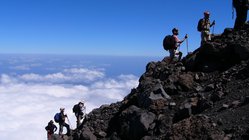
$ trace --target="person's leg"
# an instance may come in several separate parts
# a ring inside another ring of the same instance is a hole
[[[243,12],[241,8],[236,8],[236,18],[235,22],[234,29],[240,29],[242,27],[243,23]]]
[[[67,130],[67,131],[66,135],[70,135],[70,126],[66,123],[64,123],[63,126],[65,126]]]
[[[203,45],[203,44],[205,41],[204,42],[205,38],[205,31],[202,31],[201,34],[201,45]]]
[[[50,138],[50,134],[51,133],[47,132],[47,139],[50,140],[52,140]]]
[[[79,127],[81,123],[82,115],[78,115],[77,120],[77,129]]]
[[[181,52],[177,50],[175,50],[175,55],[178,55],[178,61],[180,61],[182,56],[182,52]]]
[[[59,123],[59,135],[62,135],[63,131],[63,124]]]
[[[170,49],[169,51],[170,55],[170,59],[169,63],[170,63],[174,60],[175,54],[175,50],[174,49]]]
[[[211,40],[209,31],[204,31],[203,36],[204,40],[203,38],[204,42],[206,42],[210,40]]]
[[[76,128],[78,128],[79,124],[79,115],[77,114],[75,114],[76,120]]]
[[[178,61],[180,61],[182,57],[182,52],[179,51],[178,54],[179,58],[178,56]]]
[[[207,31],[207,41],[211,41],[211,35],[209,31]]]

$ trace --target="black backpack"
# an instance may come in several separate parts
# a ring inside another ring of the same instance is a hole
[[[74,113],[78,113],[80,109],[79,110],[79,105],[77,104],[75,105],[74,105],[73,109],[72,109]]]
[[[165,37],[163,41],[163,46],[165,50],[167,50],[171,49],[175,47],[175,40],[173,36],[174,35],[169,35],[165,36]]]
[[[200,19],[198,23],[197,29],[200,33],[203,29],[202,25],[203,19]]]

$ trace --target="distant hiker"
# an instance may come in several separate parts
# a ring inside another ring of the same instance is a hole
[[[83,113],[86,108],[85,108],[83,100],[82,102],[81,100],[78,104],[74,105],[73,110],[73,111],[75,114],[77,121],[76,120],[77,125],[77,129],[80,125],[81,123],[82,118],[83,120],[84,113]]]
[[[52,119],[49,123],[48,121],[48,124],[45,128],[47,132],[47,138],[48,140],[52,140],[53,139],[53,135],[54,133],[57,129],[56,124],[55,126],[53,121]]]
[[[67,117],[67,116],[64,112],[65,108],[60,108],[60,113],[58,113],[54,116],[55,122],[59,123],[59,134],[61,137],[63,130],[63,126],[66,127],[67,131],[66,135],[68,135],[69,137],[70,133],[70,127],[65,121]]]
[[[183,40],[179,40],[178,36],[176,36],[180,33],[179,32],[177,28],[173,28],[172,31],[173,35],[168,35],[164,38],[163,43],[164,49],[169,51],[170,55],[170,62],[169,60],[170,64],[174,59],[177,54],[178,56],[178,61],[180,61],[182,56],[182,52],[178,51],[177,48],[181,46],[179,45],[183,42],[184,42],[185,39],[187,39],[187,34]]]
[[[210,24],[210,19],[209,21],[210,13],[207,11],[205,11],[204,14],[204,18],[200,19],[198,23],[197,29],[200,33],[201,31],[201,44],[202,44],[207,41],[210,41],[211,40],[210,27],[214,26],[215,25],[215,21],[212,22],[212,24]]]
[[[235,8],[236,12],[236,18],[234,26],[234,29],[241,29],[244,25],[247,19],[248,5],[248,0],[233,0],[233,7]]]

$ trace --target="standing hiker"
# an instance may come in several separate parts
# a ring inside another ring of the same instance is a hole
[[[198,23],[197,29],[200,33],[201,31],[201,44],[203,44],[203,43],[211,40],[210,27],[214,26],[215,25],[215,21],[212,22],[212,24],[210,24],[210,18],[209,20],[210,14],[208,11],[205,11],[204,14],[204,18],[200,19]]]
[[[65,108],[60,108],[60,113],[57,113],[54,118],[55,118],[55,121],[59,123],[59,135],[61,136],[63,131],[63,127],[66,127],[67,131],[66,135],[70,136],[71,135],[70,132],[70,127],[65,121],[67,117],[67,116],[64,112]]]
[[[49,123],[48,121],[48,124],[45,128],[47,132],[47,138],[48,140],[52,140],[53,138],[52,137],[54,133],[57,129],[56,124],[55,126],[53,121],[52,119]]]
[[[80,125],[81,123],[82,118],[83,120],[84,113],[83,113],[86,108],[85,108],[83,100],[82,102],[81,100],[78,104],[74,105],[73,110],[73,111],[75,114],[77,121],[76,120],[77,125],[77,129]]]
[[[235,8],[236,12],[236,18],[234,26],[234,29],[241,29],[244,25],[247,19],[248,5],[248,0],[233,0],[233,7]]]

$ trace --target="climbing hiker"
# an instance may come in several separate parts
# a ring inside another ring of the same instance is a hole
[[[198,23],[197,29],[200,33],[201,31],[201,44],[203,44],[203,43],[211,40],[210,27],[211,27],[215,25],[215,19],[211,24],[210,21],[210,13],[207,11],[205,11],[204,14],[204,18],[200,19]]]
[[[45,128],[47,132],[47,138],[48,140],[52,140],[53,139],[53,135],[56,130],[57,132],[57,129],[56,124],[55,126],[53,120],[50,120],[48,123],[48,124]]]
[[[170,64],[174,59],[177,54],[178,56],[178,61],[180,61],[182,56],[182,52],[181,52],[178,50],[176,49],[179,48],[181,43],[184,42],[185,39],[187,39],[187,35],[186,34],[183,40],[179,40],[178,36],[179,34],[179,32],[177,28],[173,28],[172,31],[173,35],[171,37],[171,43],[168,44],[169,47],[168,50],[170,54],[170,62],[169,60]],[[166,39],[167,41],[166,37],[167,39],[167,35],[164,40],[164,43]],[[162,44],[165,45],[167,45],[167,43]],[[169,35],[168,37],[170,37]]]
[[[234,29],[240,29],[245,25],[247,18],[248,6],[249,6],[248,2],[249,4],[248,0],[233,0],[233,7],[235,8],[236,12],[236,18],[234,26]]]
[[[84,105],[84,101],[80,101],[79,103],[74,105],[73,110],[74,114],[75,113],[76,118],[77,122],[76,120],[77,125],[77,129],[80,125],[81,124],[81,120],[83,119],[85,109],[86,109]]]
[[[64,127],[66,127],[67,131],[66,135],[70,136],[71,135],[70,132],[70,126],[65,122],[67,117],[68,116],[64,113],[65,109],[66,108],[60,108],[59,119],[58,121],[59,125],[59,135],[62,136],[63,128]]]

